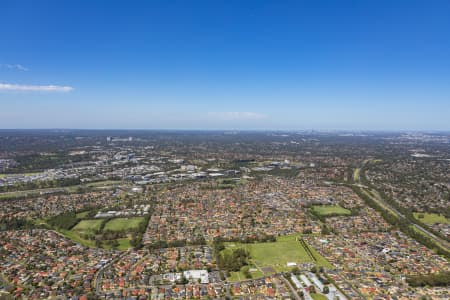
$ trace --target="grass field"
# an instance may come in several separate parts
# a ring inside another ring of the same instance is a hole
[[[287,267],[287,263],[290,262],[302,263],[307,262],[315,263],[320,266],[332,268],[331,264],[327,261],[311,247],[309,247],[313,255],[318,261],[314,261],[310,256],[306,250],[297,239],[297,235],[290,235],[279,237],[276,242],[244,244],[240,243],[225,243],[226,249],[224,251],[228,249],[244,248],[250,252],[250,267],[254,266],[260,270],[271,270],[278,272],[291,270],[291,267]],[[232,274],[231,281],[242,274]],[[255,274],[253,276],[261,276],[263,272]]]
[[[230,282],[235,282],[244,280],[248,280],[247,279],[243,273],[242,271],[238,272],[230,272],[231,276],[226,279]],[[250,272],[251,276],[252,274],[252,279],[264,277],[264,273],[262,271],[258,270],[255,272]],[[254,268],[254,266],[251,266],[251,268]]]
[[[130,248],[131,248],[130,240],[127,238],[120,238],[122,239],[118,239],[119,244],[118,249],[121,250],[126,250]]]
[[[338,205],[317,205],[312,208],[315,212],[322,216],[333,215],[349,215],[351,214],[350,210],[344,208]]]
[[[88,240],[81,238],[82,237],[78,234],[81,232],[77,231],[71,230],[66,230],[60,229],[62,230],[57,230],[61,233],[68,238],[75,242],[88,247],[95,247],[95,241],[91,240]]]
[[[104,219],[86,219],[78,222],[71,230],[55,229],[56,230],[68,238],[75,242],[88,247],[97,247],[94,239],[87,239],[83,238],[87,234],[93,234],[93,230],[99,230],[103,221],[107,221]],[[124,218],[112,219],[105,224],[104,230],[109,223],[109,229],[114,231],[125,230],[129,228],[135,228],[145,219],[142,217],[134,217],[132,218]],[[116,239],[119,244],[116,249],[123,251],[132,247],[130,243],[130,235],[125,237]],[[110,249],[111,245],[104,240],[101,247],[105,249]],[[37,224],[49,225],[42,219],[35,220],[36,225]],[[81,218],[87,212],[82,212]]]
[[[133,246],[130,245],[130,241],[129,238],[121,238],[117,239],[117,240],[119,244],[120,245],[116,248],[119,250],[123,250],[121,251],[127,250]],[[110,246],[105,243],[103,244],[103,248],[107,249],[111,249],[111,246]]]
[[[83,212],[78,213],[77,212],[76,217],[80,219],[86,218],[90,211],[85,211]]]
[[[414,213],[414,217],[422,222],[426,224],[432,224],[439,223],[446,224],[450,224],[450,219],[447,219],[445,216],[433,213]],[[418,217],[423,214],[423,218]]]
[[[359,182],[360,173],[361,169],[359,168],[358,168],[354,170],[353,177],[353,181],[355,182]]]
[[[95,247],[95,241],[91,240],[83,239],[81,234],[85,234],[91,232],[96,229],[100,229],[100,225],[105,220],[99,219],[92,219],[88,220],[83,220],[78,223],[75,227],[70,230],[58,230],[63,234],[70,239],[85,246],[90,247]],[[116,249],[122,250],[126,250],[131,248],[130,241],[131,240],[127,237],[117,239],[119,245]],[[130,220],[125,218],[121,218],[120,222],[117,224],[113,224],[113,227],[117,228],[124,228],[123,226],[119,227],[120,224],[124,224],[124,220]],[[112,248],[104,242],[102,247],[106,249]],[[139,220],[132,220],[132,225],[139,224]],[[117,219],[113,219],[106,224],[108,224],[112,221]],[[142,218],[131,218],[134,219],[144,219]]]
[[[313,299],[316,300],[327,300],[327,297],[321,294],[313,293],[310,294]]]
[[[144,221],[144,217],[134,217],[130,218],[117,218],[113,219],[106,223],[104,230],[119,231],[130,229],[133,229],[138,227],[140,223]]]
[[[95,220],[84,220],[80,221],[77,225],[72,228],[73,231],[85,232],[89,231],[98,230],[100,229],[100,226],[103,220],[97,219],[93,219]]]

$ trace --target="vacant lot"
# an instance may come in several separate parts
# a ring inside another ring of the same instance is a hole
[[[335,215],[349,215],[351,214],[350,210],[344,208],[338,205],[317,205],[312,208],[316,213],[317,213],[322,216]]]
[[[433,213],[414,213],[414,217],[424,223],[429,224],[434,224],[439,223],[446,224],[450,224],[450,220],[445,217],[445,216]],[[420,217],[423,216],[422,218]]]
[[[144,221],[144,217],[133,217],[131,218],[117,218],[113,219],[106,223],[104,230],[119,231],[127,230],[130,229],[134,229],[138,228],[140,223]]]

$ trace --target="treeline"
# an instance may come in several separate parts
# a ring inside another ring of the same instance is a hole
[[[217,256],[217,264],[219,268],[228,272],[236,272],[240,271],[242,267],[248,265],[248,259],[250,258],[250,254],[247,250],[240,248],[235,249],[228,251],[224,251]]]
[[[434,287],[435,286],[450,286],[450,272],[443,272],[441,273],[432,274],[424,275],[414,275],[408,276],[407,275],[406,280],[410,286],[417,287],[430,286]]]
[[[86,211],[86,215],[82,217],[77,217],[80,219],[89,219],[94,218],[98,211],[101,207],[96,206],[92,206],[88,209],[81,210],[76,212],[79,213],[85,213]]]
[[[58,152],[51,155],[47,155],[33,154],[16,157],[15,159],[19,164],[15,167],[11,168],[7,170],[7,173],[20,173],[41,171],[49,169],[57,168],[63,164],[74,163],[89,160],[89,154],[70,156],[64,152]]]
[[[136,249],[140,248],[143,246],[142,243],[142,237],[146,230],[150,217],[151,214],[147,214],[144,219],[139,225],[137,230],[131,233],[130,245]]]
[[[308,244],[305,242],[303,238],[302,237],[299,241],[302,246],[305,250],[310,258],[315,262],[317,261],[317,259],[313,253],[311,251]]]
[[[275,176],[281,177],[294,178],[299,174],[299,170],[295,168],[287,169],[281,169],[278,167],[274,168],[266,173]]]
[[[414,223],[424,228],[428,228],[426,229],[431,232],[435,235],[439,237],[444,240],[450,241],[447,236],[444,235],[440,232],[435,230],[428,225],[415,218],[414,214],[408,209],[405,208],[401,206],[394,200],[389,197],[382,191],[378,192],[382,198],[389,204],[395,208],[399,211],[412,223]]]
[[[250,236],[239,238],[237,237],[233,238],[229,238],[217,237],[213,240],[216,242],[232,242],[245,243],[250,244],[248,243],[268,242],[276,242],[276,236],[272,235],[265,234],[261,234],[257,236]]]
[[[22,218],[0,218],[0,231],[15,230],[30,229],[35,227],[34,224],[30,220]]]
[[[242,271],[242,272],[246,278],[252,278],[248,264],[248,260],[250,259],[250,254],[247,250],[240,248],[231,250],[223,251],[225,248],[224,242],[216,238],[213,242],[212,246],[216,261],[219,269],[224,270],[227,276],[230,276],[230,272],[235,272]]]
[[[341,213],[333,213],[327,214],[325,215],[321,214],[312,208],[312,205],[310,205],[308,211],[310,214],[311,215],[322,222],[323,222],[327,221],[325,219],[327,218],[343,216],[343,214]],[[359,215],[360,208],[358,207],[354,207],[347,209],[350,211],[350,215],[348,216],[355,216]],[[338,205],[344,208],[345,208],[344,205],[340,204]],[[319,204],[315,204],[313,205],[317,205]]]
[[[90,233],[80,234],[80,236],[84,239],[94,240],[99,241],[99,244],[103,243],[110,246],[114,247],[118,246],[117,239],[129,237],[127,236],[131,234],[130,245],[136,248],[142,248],[142,235],[144,234],[148,222],[150,217],[148,214],[144,219],[144,220],[140,222],[137,228],[131,228],[120,230],[113,230],[105,229],[105,225],[114,218],[108,218],[102,219],[102,222],[100,224],[99,229],[94,230]]]
[[[216,256],[216,258],[219,254],[220,256],[220,252],[225,249],[225,246],[223,242],[216,238],[217,239],[214,239],[212,246],[214,253]]]
[[[427,208],[426,212],[430,213],[434,213],[440,215],[442,215],[448,219],[450,219],[450,205],[449,207],[443,208]],[[450,203],[450,192],[447,196],[447,202]]]
[[[440,232],[435,230],[426,224],[415,218],[413,213],[408,209],[398,204],[398,202],[392,199],[383,191],[379,191],[377,190],[380,195],[386,202],[404,215],[411,223],[414,223],[426,229],[443,240],[450,241],[448,237]],[[374,190],[376,189],[370,181],[368,181],[365,175],[366,169],[365,165],[362,169],[361,167],[360,176],[361,182],[365,185]],[[440,212],[445,214],[447,213],[444,209]]]
[[[62,178],[64,179],[39,181],[23,182],[19,182],[13,185],[4,186],[0,187],[0,192],[11,192],[29,190],[39,189],[52,188],[63,187],[67,186],[78,185],[81,183],[79,178]]]
[[[394,215],[386,210],[370,197],[363,193],[359,187],[352,186],[353,191],[361,198],[371,207],[381,214],[384,219],[390,224],[397,228],[407,235],[414,239],[428,248],[436,251],[436,253],[450,259],[450,252],[434,242],[431,238],[415,230],[413,226],[409,220],[404,218],[400,218]]]
[[[145,246],[146,248],[151,249],[167,248],[174,247],[194,246],[199,245],[205,245],[207,244],[206,240],[202,237],[198,237],[197,239],[190,241],[185,240],[185,239],[173,241],[169,241],[161,240],[153,243],[147,244]]]
[[[151,215],[147,215],[139,224],[137,228],[132,228],[121,230],[105,230],[105,225],[114,218],[103,218],[98,229],[92,229],[85,233],[78,233],[82,239],[95,241],[97,247],[101,247],[105,245],[115,248],[119,245],[118,239],[125,238],[129,235],[131,235],[130,244],[135,248],[142,248],[142,236],[145,231]],[[47,220],[48,225],[55,229],[71,230],[81,219],[89,218],[93,216],[97,210],[93,209],[83,218],[78,218],[75,212],[67,212],[53,217]],[[186,245],[186,242],[181,242],[179,246]],[[150,248],[158,246],[156,245],[150,245]],[[207,244],[205,240],[203,244]],[[163,241],[160,245],[164,245]],[[167,244],[169,247],[173,246]]]
[[[69,230],[77,224],[79,220],[76,216],[75,212],[67,212],[59,215],[55,216],[47,221],[48,224],[53,227],[59,229]]]
[[[15,201],[41,197],[43,195],[38,191],[28,191],[25,193],[19,193],[21,194],[11,193],[9,196],[1,195],[0,202],[7,201],[15,200]],[[70,193],[64,190],[60,190],[56,191],[56,190],[49,193],[47,195],[51,194],[52,196],[57,195],[66,195],[70,194]]]

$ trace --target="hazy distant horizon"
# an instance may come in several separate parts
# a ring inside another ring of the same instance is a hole
[[[312,128],[298,129],[273,129],[269,128],[265,129],[251,129],[225,128],[221,129],[211,128],[0,128],[0,132],[17,131],[50,131],[57,132],[59,131],[64,132],[89,131],[112,132],[116,131],[119,132],[134,132],[132,131],[141,132],[187,132],[218,132],[225,133],[229,132],[246,133],[250,132],[261,133],[267,132],[270,133],[310,133],[314,132],[321,133],[352,133],[356,134],[373,133],[429,133],[450,134],[450,129],[370,129],[316,129]]]

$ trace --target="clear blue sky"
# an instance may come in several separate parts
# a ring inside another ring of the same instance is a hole
[[[450,130],[450,1],[312,1],[215,1],[30,1],[0,1],[0,128],[82,128],[251,129],[368,129],[372,130],[423,129]]]

